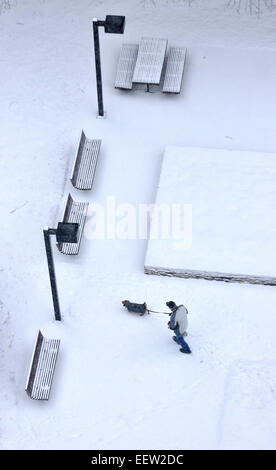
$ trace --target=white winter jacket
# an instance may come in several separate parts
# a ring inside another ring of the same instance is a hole
[[[170,321],[170,328],[173,329],[178,328],[180,335],[184,336],[186,332],[188,327],[188,312],[185,306],[183,305],[179,305],[176,310],[172,313]]]

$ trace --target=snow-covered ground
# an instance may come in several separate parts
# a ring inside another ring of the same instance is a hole
[[[54,322],[42,233],[44,225],[55,226],[68,185],[67,179],[81,128],[90,138],[102,138],[102,150],[93,190],[86,198],[91,202],[105,204],[108,197],[113,195],[118,203],[150,203],[154,201],[163,151],[166,145],[193,146],[275,152],[275,96],[270,91],[275,78],[276,12],[265,9],[260,17],[226,8],[224,0],[184,2],[179,1],[67,0],[17,0],[0,15],[1,127],[0,150],[1,164],[1,217],[2,237],[0,263],[0,361],[1,387],[0,444],[2,449],[161,448],[175,449],[222,448],[275,448],[275,369],[276,359],[275,332],[275,288],[145,276],[143,270],[146,240],[90,240],[87,231],[78,257],[68,258],[54,251],[63,321],[60,325]],[[138,92],[131,94],[114,90],[116,63],[122,41],[137,42],[142,35],[167,37],[170,43],[189,47],[182,94],[174,97]],[[50,401],[45,403],[31,401],[23,391],[35,336],[38,328],[45,334],[62,340]],[[167,329],[167,317],[155,314],[140,318],[124,312],[119,302],[126,298],[139,302],[146,300],[153,310],[165,310],[164,301],[173,300],[188,306],[190,323],[188,341],[193,353],[190,357],[180,354]],[[93,17],[105,18],[105,14],[126,14],[127,24],[124,37],[101,33],[105,106],[108,119],[97,120],[91,22]],[[253,81],[247,79],[249,69]]]

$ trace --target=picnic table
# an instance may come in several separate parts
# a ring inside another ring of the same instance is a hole
[[[148,92],[150,85],[162,87],[162,93],[180,93],[186,54],[186,48],[180,47],[170,47],[167,54],[167,47],[168,43],[167,39],[147,37],[142,37],[140,44],[123,44],[121,48],[117,69],[115,84],[115,88],[126,90],[132,90],[133,85],[139,86],[143,85],[147,85]]]

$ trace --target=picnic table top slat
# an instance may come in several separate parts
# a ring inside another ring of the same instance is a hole
[[[154,84],[158,85],[160,83],[161,75],[165,57],[168,42],[167,39],[159,38],[143,37],[140,42],[139,47],[137,59],[132,80],[133,83]]]

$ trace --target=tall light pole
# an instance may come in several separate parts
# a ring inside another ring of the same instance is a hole
[[[50,235],[56,235],[57,242],[70,243],[77,243],[77,235],[79,224],[77,223],[58,223],[58,228],[56,229],[48,228],[48,227],[43,230],[44,238],[46,253],[48,264],[49,275],[53,301],[55,316],[55,320],[61,321],[61,316],[59,302],[56,280],[55,272],[54,263],[51,244]]]
[[[98,104],[98,115],[102,117],[104,116],[103,98],[102,85],[101,64],[100,53],[99,32],[98,27],[104,27],[105,33],[123,34],[125,26],[125,16],[107,15],[105,21],[98,20],[97,18],[93,18],[93,25],[94,47],[95,60],[96,74],[97,90]]]

